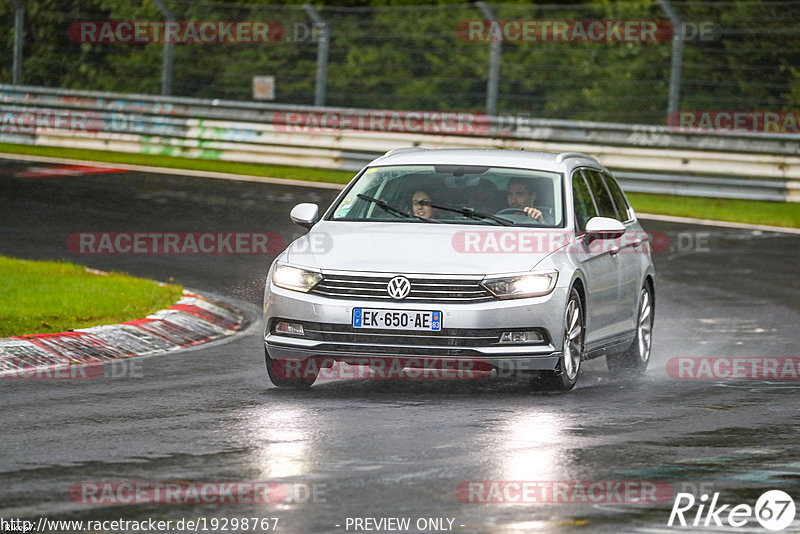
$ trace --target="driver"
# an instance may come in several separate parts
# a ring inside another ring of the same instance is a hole
[[[532,206],[537,196],[536,192],[529,189],[530,185],[529,181],[521,178],[512,178],[509,182],[508,186],[507,201],[510,208],[515,208],[523,210],[528,216],[543,223],[544,221],[543,216],[541,211]]]

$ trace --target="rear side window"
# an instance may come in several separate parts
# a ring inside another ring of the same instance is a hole
[[[625,222],[631,220],[632,218],[628,202],[624,194],[614,178],[609,175],[604,173],[603,176],[609,191],[616,206],[617,210],[620,215],[620,221]]]
[[[584,169],[583,172],[595,201],[600,216],[621,220],[615,208],[611,195],[605,185],[600,173],[596,171]]]
[[[579,170],[573,173],[572,181],[573,193],[573,203],[576,222],[576,227],[577,231],[581,232],[585,230],[585,226],[587,221],[596,215],[596,209],[587,185]]]

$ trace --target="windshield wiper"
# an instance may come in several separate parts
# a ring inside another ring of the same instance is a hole
[[[469,218],[478,220],[485,219],[489,219],[499,223],[499,224],[507,226],[513,226],[517,224],[512,221],[504,218],[474,210],[472,207],[462,207],[460,208],[437,203],[426,200],[421,200],[422,203],[438,209],[459,213]]]
[[[441,223],[438,221],[417,215],[411,214],[389,204],[385,200],[378,199],[362,194],[357,194],[357,197],[374,203],[388,213],[405,218],[416,218],[423,221],[433,223]]]

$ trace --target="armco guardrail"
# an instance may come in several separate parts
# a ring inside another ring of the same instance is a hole
[[[627,191],[800,202],[800,134],[740,134],[675,133],[665,127],[484,116],[469,113],[415,112],[325,108],[111,93],[0,85],[0,142],[108,150],[211,159],[356,170],[387,149],[408,146],[463,148],[505,148],[554,151],[579,151],[592,154],[617,173]]]

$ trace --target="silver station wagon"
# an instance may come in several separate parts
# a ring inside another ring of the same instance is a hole
[[[282,251],[268,270],[264,301],[266,368],[276,387],[305,388],[313,384],[321,372],[350,365],[411,369],[464,369],[529,376],[536,388],[568,390],[575,386],[584,360],[605,355],[611,374],[636,376],[644,372],[650,358],[654,317],[654,274],[649,239],[612,174],[592,156],[569,152],[560,154],[511,150],[438,150],[401,147],[374,160],[357,175],[320,218],[316,204],[299,204],[290,212],[292,221],[311,230]]]

